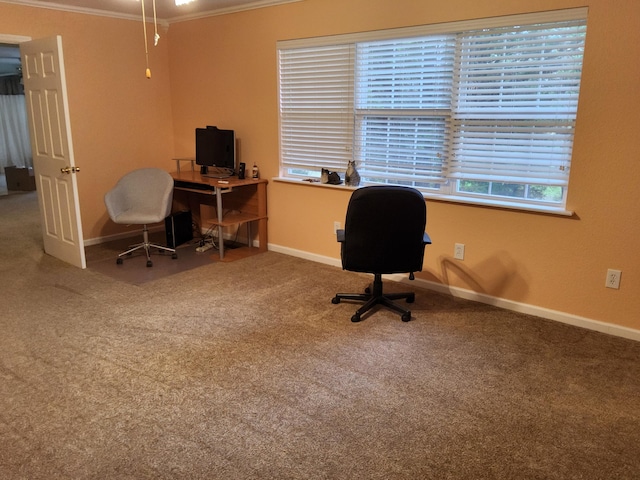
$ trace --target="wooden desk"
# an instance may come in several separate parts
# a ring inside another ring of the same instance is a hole
[[[205,177],[196,171],[182,171],[171,173],[175,183],[174,194],[174,211],[190,209],[194,220],[201,228],[208,226],[218,230],[219,255],[221,260],[225,258],[224,242],[223,238],[224,228],[233,225],[248,224],[248,252],[243,252],[239,256],[266,251],[268,243],[267,236],[267,214],[266,191],[267,180],[249,178],[240,180],[236,177],[224,179],[217,179]],[[258,248],[253,247],[253,237],[251,231],[251,222],[258,222]]]

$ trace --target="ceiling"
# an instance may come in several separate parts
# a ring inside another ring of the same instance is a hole
[[[169,24],[174,22],[276,5],[295,2],[303,0],[194,0],[186,5],[176,6],[174,0],[156,0],[156,16],[160,23]],[[0,0],[0,3],[10,3],[52,9],[123,18],[140,19],[142,12],[141,0]],[[16,74],[20,63],[19,49],[14,46],[0,44],[0,76]],[[144,0],[145,13],[148,19],[153,19],[153,0]]]
[[[166,23],[238,11],[294,2],[303,0],[194,0],[190,3],[176,7],[174,0],[155,0],[157,19]],[[74,11],[119,17],[139,17],[141,13],[141,0],[4,0],[0,0],[0,2],[10,3],[61,10]],[[145,13],[148,18],[153,17],[153,0],[144,0]]]

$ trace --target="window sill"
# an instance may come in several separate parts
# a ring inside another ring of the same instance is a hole
[[[565,209],[561,207],[543,206],[533,206],[529,204],[521,204],[513,202],[490,200],[450,195],[441,195],[422,192],[425,199],[436,201],[459,204],[463,205],[476,206],[533,213],[553,215],[568,217],[574,217],[574,211]],[[282,177],[275,177],[271,179],[276,182],[315,187],[353,191],[361,187],[353,187],[342,184],[338,185],[327,184],[323,184],[318,181],[312,181]]]
[[[343,183],[338,185],[328,184],[322,184],[319,180],[309,181],[311,180],[296,179],[284,177],[275,177],[271,179],[275,182],[287,183],[299,185],[303,185],[315,187],[345,190],[353,191],[360,187],[347,186]]]
[[[524,211],[524,212],[571,217],[574,215],[574,211],[567,210],[561,207],[556,207],[544,205],[534,205],[507,201],[491,200],[462,196],[448,195],[426,194],[423,193],[425,198],[433,200],[461,204],[467,205],[501,209],[506,210]]]

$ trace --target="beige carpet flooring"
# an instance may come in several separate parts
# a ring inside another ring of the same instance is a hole
[[[417,291],[412,322],[402,323],[396,314],[380,310],[357,325],[350,322],[354,304],[329,302],[335,291],[359,291],[368,281],[368,277],[272,252],[230,263],[213,263],[135,286],[89,269],[79,270],[43,254],[35,194],[0,197],[0,293],[0,479],[634,479],[640,476],[640,344],[633,342],[427,291]],[[407,289],[390,283],[389,289]]]

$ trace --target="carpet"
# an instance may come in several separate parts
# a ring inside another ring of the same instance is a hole
[[[136,286],[107,277],[90,268],[80,270],[44,253],[36,194],[0,196],[0,333],[0,479],[5,480],[299,480],[571,480],[638,479],[640,464],[640,343],[418,288],[410,322],[404,324],[395,313],[382,308],[355,325],[350,319],[357,305],[330,302],[337,291],[359,291],[371,277],[271,251],[232,262],[216,262]],[[106,259],[115,267],[114,255],[96,246],[89,249],[90,262]],[[129,264],[147,273],[144,258],[130,259]],[[405,284],[386,282],[387,291],[408,290]]]

